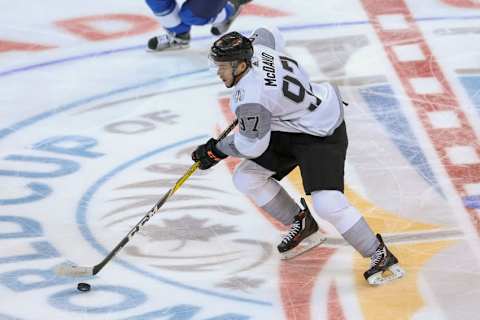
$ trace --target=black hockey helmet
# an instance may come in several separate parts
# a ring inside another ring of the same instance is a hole
[[[211,59],[217,62],[224,62],[244,60],[250,62],[253,55],[253,48],[251,40],[237,32],[231,32],[224,35],[214,42],[210,50],[210,55]]]

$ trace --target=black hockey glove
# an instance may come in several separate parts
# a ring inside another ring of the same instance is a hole
[[[211,138],[204,144],[198,146],[191,156],[193,161],[199,161],[200,163],[199,167],[202,171],[210,168],[228,156],[217,149],[215,145],[218,141],[215,139]]]

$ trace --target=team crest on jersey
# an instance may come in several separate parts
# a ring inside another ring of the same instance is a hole
[[[241,102],[244,98],[245,92],[244,94],[244,89],[240,89],[236,90],[233,96],[234,101],[237,103]]]

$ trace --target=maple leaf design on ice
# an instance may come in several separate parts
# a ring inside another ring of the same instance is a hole
[[[190,241],[199,241],[208,242],[211,238],[215,238],[227,234],[235,233],[236,231],[234,226],[227,226],[219,224],[210,225],[206,225],[209,219],[199,219],[188,215],[175,219],[162,219],[164,226],[153,225],[145,226],[142,233],[152,241],[167,241],[176,240],[180,242],[178,246],[170,250],[172,251],[179,250],[185,246]]]
[[[233,290],[241,291],[247,293],[253,289],[255,289],[261,286],[265,281],[266,280],[246,277],[231,277],[226,279],[222,282],[217,284],[216,287],[225,288]]]

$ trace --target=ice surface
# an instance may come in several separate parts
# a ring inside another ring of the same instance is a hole
[[[258,25],[278,25],[287,41],[287,52],[302,62],[314,80],[336,82],[349,106],[344,109],[350,139],[346,171],[346,194],[376,232],[380,231],[408,274],[403,279],[381,288],[369,288],[362,276],[369,263],[351,249],[328,223],[318,220],[328,239],[322,246],[292,260],[281,262],[275,248],[285,228],[274,222],[233,187],[230,174],[237,162],[231,159],[205,172],[196,172],[128,244],[97,276],[78,279],[56,276],[54,268],[64,263],[89,266],[97,265],[190,166],[190,150],[227,126],[232,116],[227,99],[229,93],[208,67],[207,52],[212,40],[207,26],[193,28],[191,49],[157,54],[144,51],[147,38],[163,32],[143,1],[46,1],[36,2],[16,1],[0,12],[0,244],[0,319],[82,319],[259,320],[360,319],[477,319],[480,296],[480,139],[480,7],[477,1],[348,0],[326,1],[252,1],[232,27],[245,33]],[[298,201],[303,194],[299,173],[295,171],[281,183]],[[75,285],[81,280],[92,284],[91,292],[78,292]]]

